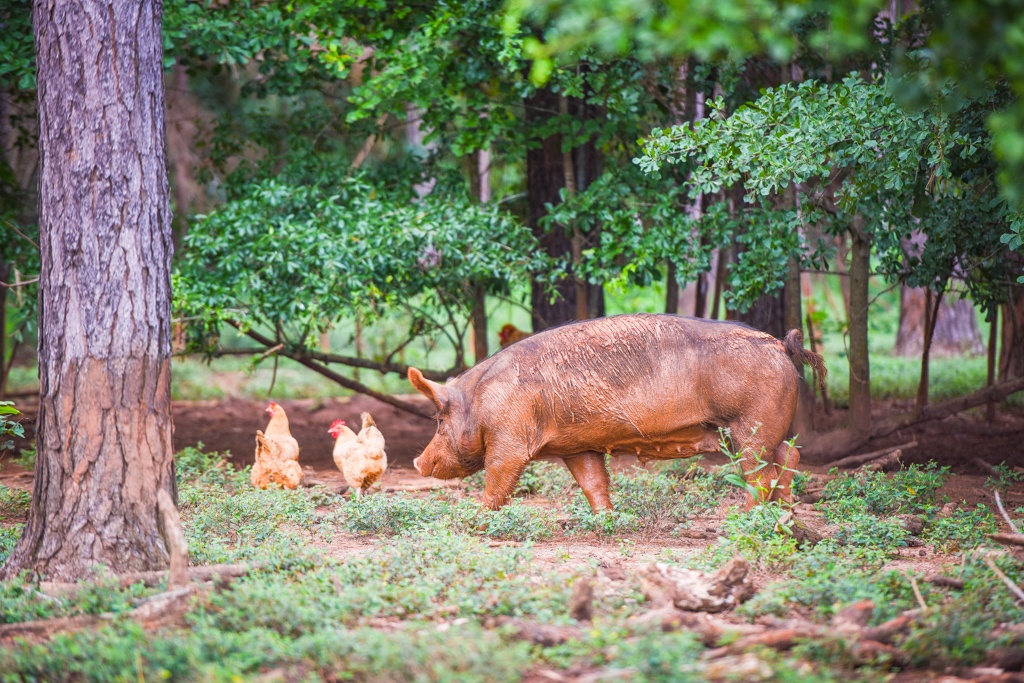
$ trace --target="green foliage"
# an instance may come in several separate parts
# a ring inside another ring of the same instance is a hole
[[[15,408],[13,402],[9,401],[0,401],[0,454],[13,449],[13,439],[9,437],[18,437],[20,438],[24,436],[24,429],[21,424],[13,419],[13,416],[20,415],[20,411]]]
[[[21,489],[11,488],[0,484],[0,518],[8,519],[11,518],[19,519],[26,515],[30,506],[31,496],[29,492]]]
[[[995,476],[986,478],[984,486],[1001,492],[1006,492],[1013,486],[1024,483],[1024,472],[1014,468],[1004,462],[994,466]]]
[[[628,470],[616,472],[611,476],[611,495],[615,510],[593,512],[581,490],[577,491],[564,508],[570,517],[569,532],[585,533],[596,532],[603,535],[636,532],[651,533],[674,530],[687,524],[689,519],[718,503],[724,490],[713,476],[675,476],[672,470],[658,471],[635,467]]]
[[[948,467],[938,467],[932,462],[924,466],[912,465],[889,476],[881,472],[872,472],[861,470],[840,473],[826,484],[822,499],[822,506],[833,520],[842,520],[847,512],[864,511],[873,515],[891,515],[903,513],[914,514],[926,511],[935,506],[937,490],[944,485],[949,471]]]
[[[545,510],[516,501],[496,511],[488,511],[472,499],[453,502],[437,496],[426,499],[414,497],[407,494],[371,495],[348,499],[336,512],[339,522],[351,533],[389,536],[428,529],[446,529],[462,533],[477,534],[510,540],[540,540],[552,536],[554,521]]]
[[[496,634],[474,625],[463,625],[456,638],[431,626],[389,633],[367,628],[349,630],[330,625],[317,633],[291,639],[269,629],[253,628],[235,633],[203,628],[183,632],[151,633],[132,622],[118,622],[98,630],[59,635],[44,643],[22,642],[10,649],[0,650],[0,667],[11,680],[42,680],[58,682],[126,682],[141,680],[205,680],[226,682],[259,677],[261,668],[279,664],[295,680],[356,680],[371,683],[386,683],[398,680],[437,683],[500,681],[519,681],[529,664],[528,648],[522,643],[503,643]]]
[[[930,109],[904,110],[896,103],[886,83],[872,83],[853,73],[836,85],[812,80],[766,89],[760,98],[729,113],[721,97],[712,103],[712,115],[693,124],[653,132],[638,163],[648,173],[683,161],[695,165],[689,180],[692,194],[717,192],[741,182],[748,203],[754,204],[754,218],[746,232],[751,246],[769,244],[771,249],[753,249],[734,277],[736,303],[748,306],[755,294],[781,286],[781,273],[790,258],[808,259],[795,235],[799,226],[816,224],[830,232],[844,232],[858,220],[873,239],[882,274],[917,285],[946,284],[957,258],[971,261],[972,277],[966,282],[973,298],[987,306],[1005,296],[996,287],[1014,270],[999,242],[1010,224],[1019,218],[993,189],[990,177],[994,169],[990,138],[983,125],[984,112],[1004,99],[998,90],[972,101],[960,101],[952,111],[935,102]],[[929,236],[921,256],[908,256],[899,240],[916,229]],[[778,212],[777,197],[788,187],[796,187],[797,206]],[[827,254],[809,244],[810,262],[820,262]],[[746,289],[743,284],[756,281],[759,286]]]
[[[0,527],[0,563],[4,562],[14,548],[20,538],[24,528],[24,524],[15,524],[13,525]]]
[[[957,508],[947,516],[937,518],[924,533],[924,539],[935,545],[937,549],[947,553],[971,550],[975,548],[985,540],[985,535],[997,531],[996,519],[986,505],[980,503],[974,508]]]
[[[276,330],[275,340],[303,350],[315,332],[327,330],[344,318],[375,319],[394,309],[408,315],[411,337],[428,334],[447,334],[459,349],[475,287],[491,293],[507,292],[513,281],[540,265],[532,233],[495,208],[429,197],[416,204],[379,199],[374,189],[357,179],[348,179],[333,192],[313,187],[293,187],[272,180],[252,187],[245,198],[231,202],[195,226],[186,239],[187,250],[174,276],[176,309],[189,323],[194,347],[211,349],[219,338],[218,324],[228,320],[244,328]]]

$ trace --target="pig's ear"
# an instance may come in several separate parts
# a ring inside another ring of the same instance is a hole
[[[429,398],[436,406],[440,411],[450,400],[448,390],[443,386],[425,378],[419,370],[414,367],[410,367],[408,371],[408,379],[417,390]]]

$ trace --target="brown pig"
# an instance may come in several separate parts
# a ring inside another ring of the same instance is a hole
[[[445,479],[466,476],[485,468],[485,504],[494,510],[506,503],[528,463],[537,458],[561,457],[595,510],[612,508],[605,454],[636,454],[641,460],[685,458],[719,451],[720,430],[729,429],[735,451],[741,454],[746,479],[759,494],[748,498],[748,507],[772,497],[789,500],[789,486],[800,454],[785,443],[796,409],[800,377],[792,360],[811,363],[820,384],[826,371],[821,356],[803,349],[800,330],[792,330],[783,341],[740,324],[666,315],[634,314],[578,322],[537,333],[497,353],[443,385],[427,380],[415,367],[408,370],[409,381],[437,406],[438,432],[414,463],[420,475]]]

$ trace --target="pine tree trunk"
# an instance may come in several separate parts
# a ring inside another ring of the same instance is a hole
[[[871,427],[870,367],[868,348],[868,288],[870,272],[870,241],[861,227],[863,219],[857,215],[854,219],[855,224],[851,234],[849,281],[849,375],[850,427],[858,432],[867,433]]]
[[[160,4],[158,0],[55,3],[36,0],[34,11],[42,167],[40,185],[40,233],[41,267],[39,318],[40,407],[37,428],[37,460],[32,504],[25,533],[0,573],[5,578],[27,568],[54,580],[71,581],[86,576],[100,563],[117,572],[166,568],[169,555],[158,526],[157,491],[173,491],[170,400],[170,261],[172,246],[166,169]]]
[[[948,356],[966,354],[978,355],[984,352],[985,346],[980,336],[975,309],[969,300],[957,298],[946,295],[940,305],[932,340],[931,356]],[[924,342],[925,302],[925,289],[904,287],[901,290],[899,328],[893,354],[899,356],[917,356],[921,354]]]

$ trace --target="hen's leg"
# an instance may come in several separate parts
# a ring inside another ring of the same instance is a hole
[[[563,460],[582,490],[588,501],[594,511],[613,509],[609,491],[610,481],[604,455],[594,452],[590,452],[564,458]]]

